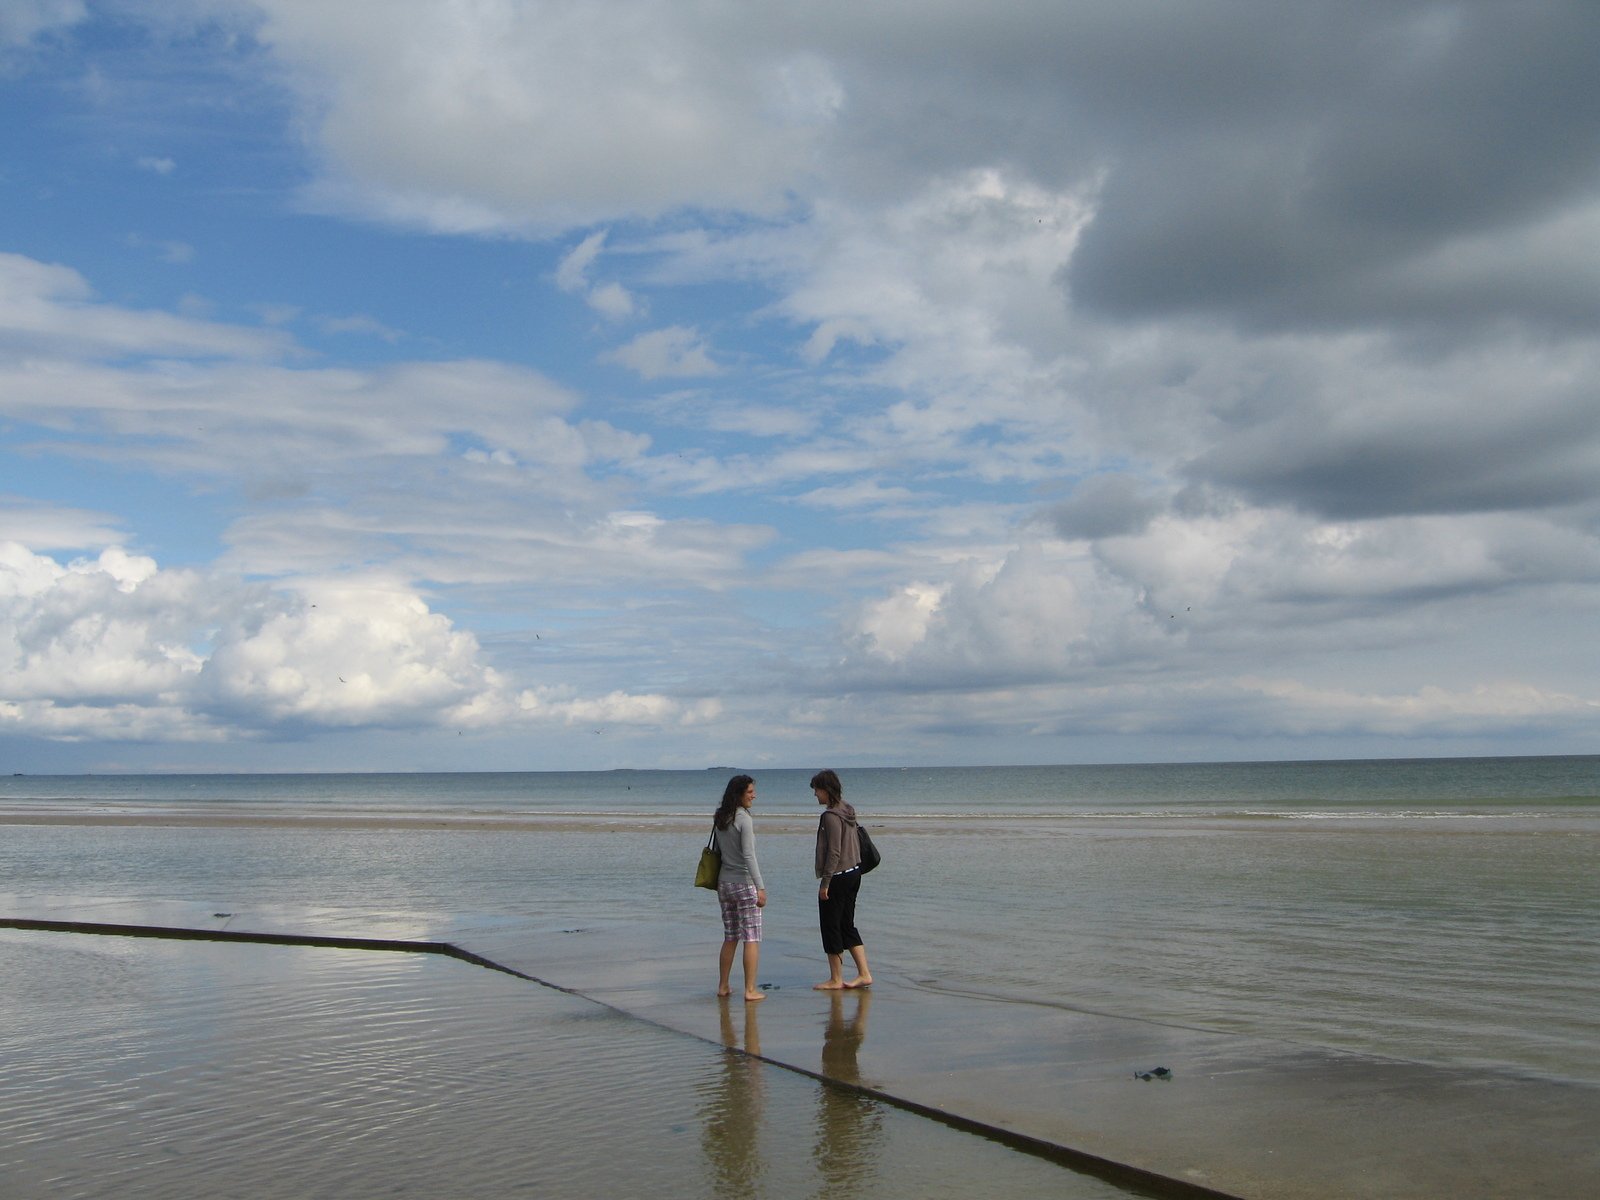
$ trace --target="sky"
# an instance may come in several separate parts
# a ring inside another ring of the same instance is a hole
[[[0,18],[0,771],[21,772],[566,769],[1072,763],[1600,752],[1600,4],[1404,0],[948,0],[776,3],[760,0],[5,0]]]

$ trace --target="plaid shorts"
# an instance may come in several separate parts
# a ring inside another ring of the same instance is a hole
[[[760,942],[762,938],[762,911],[757,902],[757,889],[751,883],[719,883],[717,890],[723,921],[725,942]]]

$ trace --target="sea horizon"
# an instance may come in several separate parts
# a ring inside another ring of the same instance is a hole
[[[835,762],[805,765],[757,765],[718,764],[689,767],[631,766],[565,768],[540,767],[477,769],[376,769],[362,768],[306,770],[287,768],[237,770],[206,767],[129,768],[73,771],[11,771],[9,777],[179,776],[194,775],[296,775],[319,776],[366,775],[485,775],[733,772],[754,774],[764,771],[814,771],[828,765],[840,771],[1064,769],[1138,767],[1197,767],[1387,763],[1473,762],[1539,760],[1600,759],[1600,751],[1581,752],[1432,755],[1371,755],[1326,757],[1153,759],[970,763],[948,762],[917,763],[907,762]]]

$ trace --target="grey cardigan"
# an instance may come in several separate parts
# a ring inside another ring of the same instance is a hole
[[[728,829],[715,829],[716,846],[722,857],[719,883],[749,883],[761,891],[764,887],[755,851],[755,838],[752,819],[748,810],[740,807],[735,813]]]

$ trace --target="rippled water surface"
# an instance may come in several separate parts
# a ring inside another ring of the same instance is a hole
[[[1172,819],[1127,827],[1040,820],[1022,827],[885,818],[876,824],[888,860],[863,886],[859,922],[880,972],[938,987],[1293,1040],[1426,1062],[1517,1070],[1600,1084],[1600,1031],[1592,1001],[1600,985],[1600,830],[1532,831],[1423,821],[1374,829],[1356,823],[1237,825]],[[705,928],[708,945],[719,937],[715,905],[686,883],[699,845],[684,833],[638,830],[587,832],[16,826],[0,842],[0,877],[14,894],[48,896],[119,896],[201,902],[229,912],[303,903],[356,912],[503,913],[557,928],[631,922],[642,913]],[[758,848],[769,888],[768,935],[815,943],[811,833],[775,833],[786,821],[757,807]]]
[[[0,1194],[8,1197],[261,1198],[708,1196],[1047,1197],[1086,1200],[1130,1194],[992,1143],[515,978],[436,956],[0,931],[0,1157]],[[729,1038],[743,1045],[758,1037],[753,1014],[729,1013]]]
[[[887,861],[864,885],[859,916],[875,969],[918,984],[1425,1061],[1600,1083],[1600,870],[1600,757],[1382,762],[845,771],[846,793],[873,826]],[[196,902],[235,912],[281,903],[366,913],[500,913],[549,928],[632,922],[643,913],[718,933],[715,906],[687,882],[725,773],[644,771],[563,775],[98,777],[0,779],[0,809],[32,819],[135,823],[5,824],[0,842],[0,887],[19,897],[109,896]],[[770,898],[768,935],[814,946],[813,804],[803,771],[758,772],[757,841]],[[248,807],[252,824],[194,823],[198,813],[234,819]],[[330,811],[360,815],[342,827],[315,824]]]

